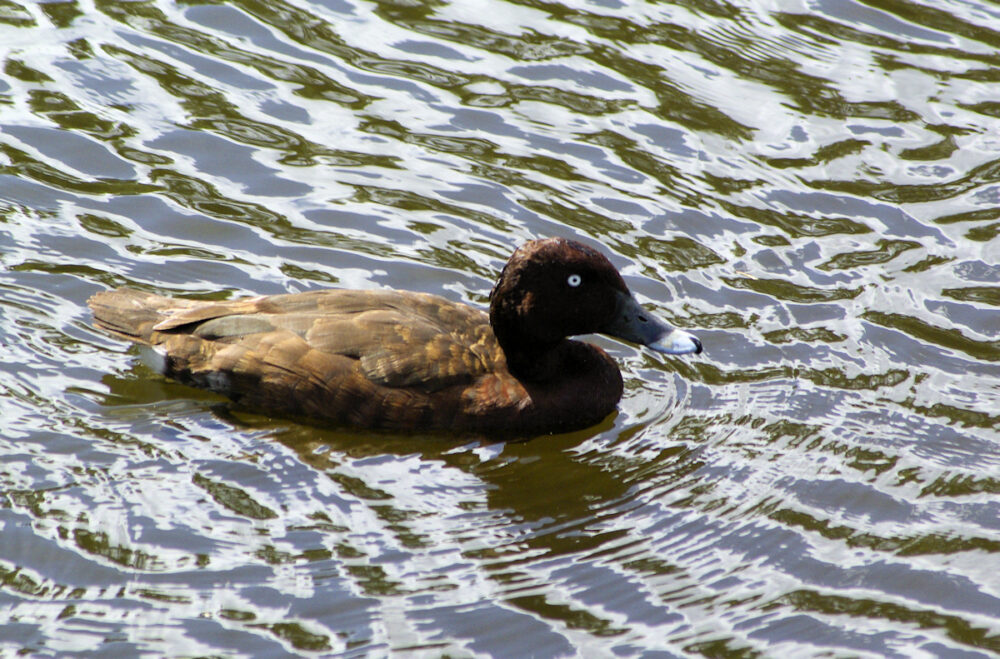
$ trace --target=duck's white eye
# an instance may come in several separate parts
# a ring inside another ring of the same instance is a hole
[[[567,284],[571,287],[578,287],[582,282],[582,278],[577,274],[570,274],[567,280]]]

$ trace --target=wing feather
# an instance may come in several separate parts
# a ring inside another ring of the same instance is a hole
[[[251,335],[290,332],[302,338],[310,349],[333,356],[343,356],[358,360],[361,373],[373,383],[394,388],[414,388],[429,392],[472,381],[479,375],[488,371],[498,352],[484,313],[436,296],[392,291],[357,291],[328,290],[309,293],[240,299],[228,302],[212,302],[161,310],[162,318],[152,329],[165,334],[189,333],[205,340],[232,343],[245,342]]]

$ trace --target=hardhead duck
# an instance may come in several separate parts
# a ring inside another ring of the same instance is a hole
[[[247,409],[281,415],[309,417],[339,426],[399,431],[466,432],[489,435],[531,435],[585,428],[602,420],[614,410],[623,393],[623,379],[615,362],[599,347],[567,337],[599,332],[670,354],[697,353],[703,349],[698,339],[661,321],[640,306],[613,265],[601,253],[578,242],[560,238],[529,241],[513,253],[492,290],[488,312],[434,295],[394,290],[328,290],[244,298],[220,302],[177,299],[126,288],[100,292],[88,300],[98,327],[131,341],[151,346],[161,358],[162,373],[175,380],[223,394]]]

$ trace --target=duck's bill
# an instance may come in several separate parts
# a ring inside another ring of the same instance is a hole
[[[615,315],[604,333],[619,338],[646,346],[654,350],[669,354],[702,353],[702,345],[699,339],[687,332],[670,326],[646,310],[630,295],[621,292]]]
[[[701,353],[703,349],[701,341],[697,337],[687,332],[677,329],[671,329],[668,333],[664,335],[659,339],[653,342],[644,344],[648,347],[663,353],[672,354],[678,354]]]

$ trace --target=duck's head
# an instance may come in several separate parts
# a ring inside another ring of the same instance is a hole
[[[671,354],[698,353],[702,351],[701,342],[692,334],[672,327],[641,307],[629,291],[621,275],[604,255],[581,243],[561,238],[551,238],[528,242],[515,251],[503,269],[490,295],[490,320],[498,340],[505,351],[540,352],[550,348],[566,337],[591,333],[600,333],[644,345],[660,352]]]

